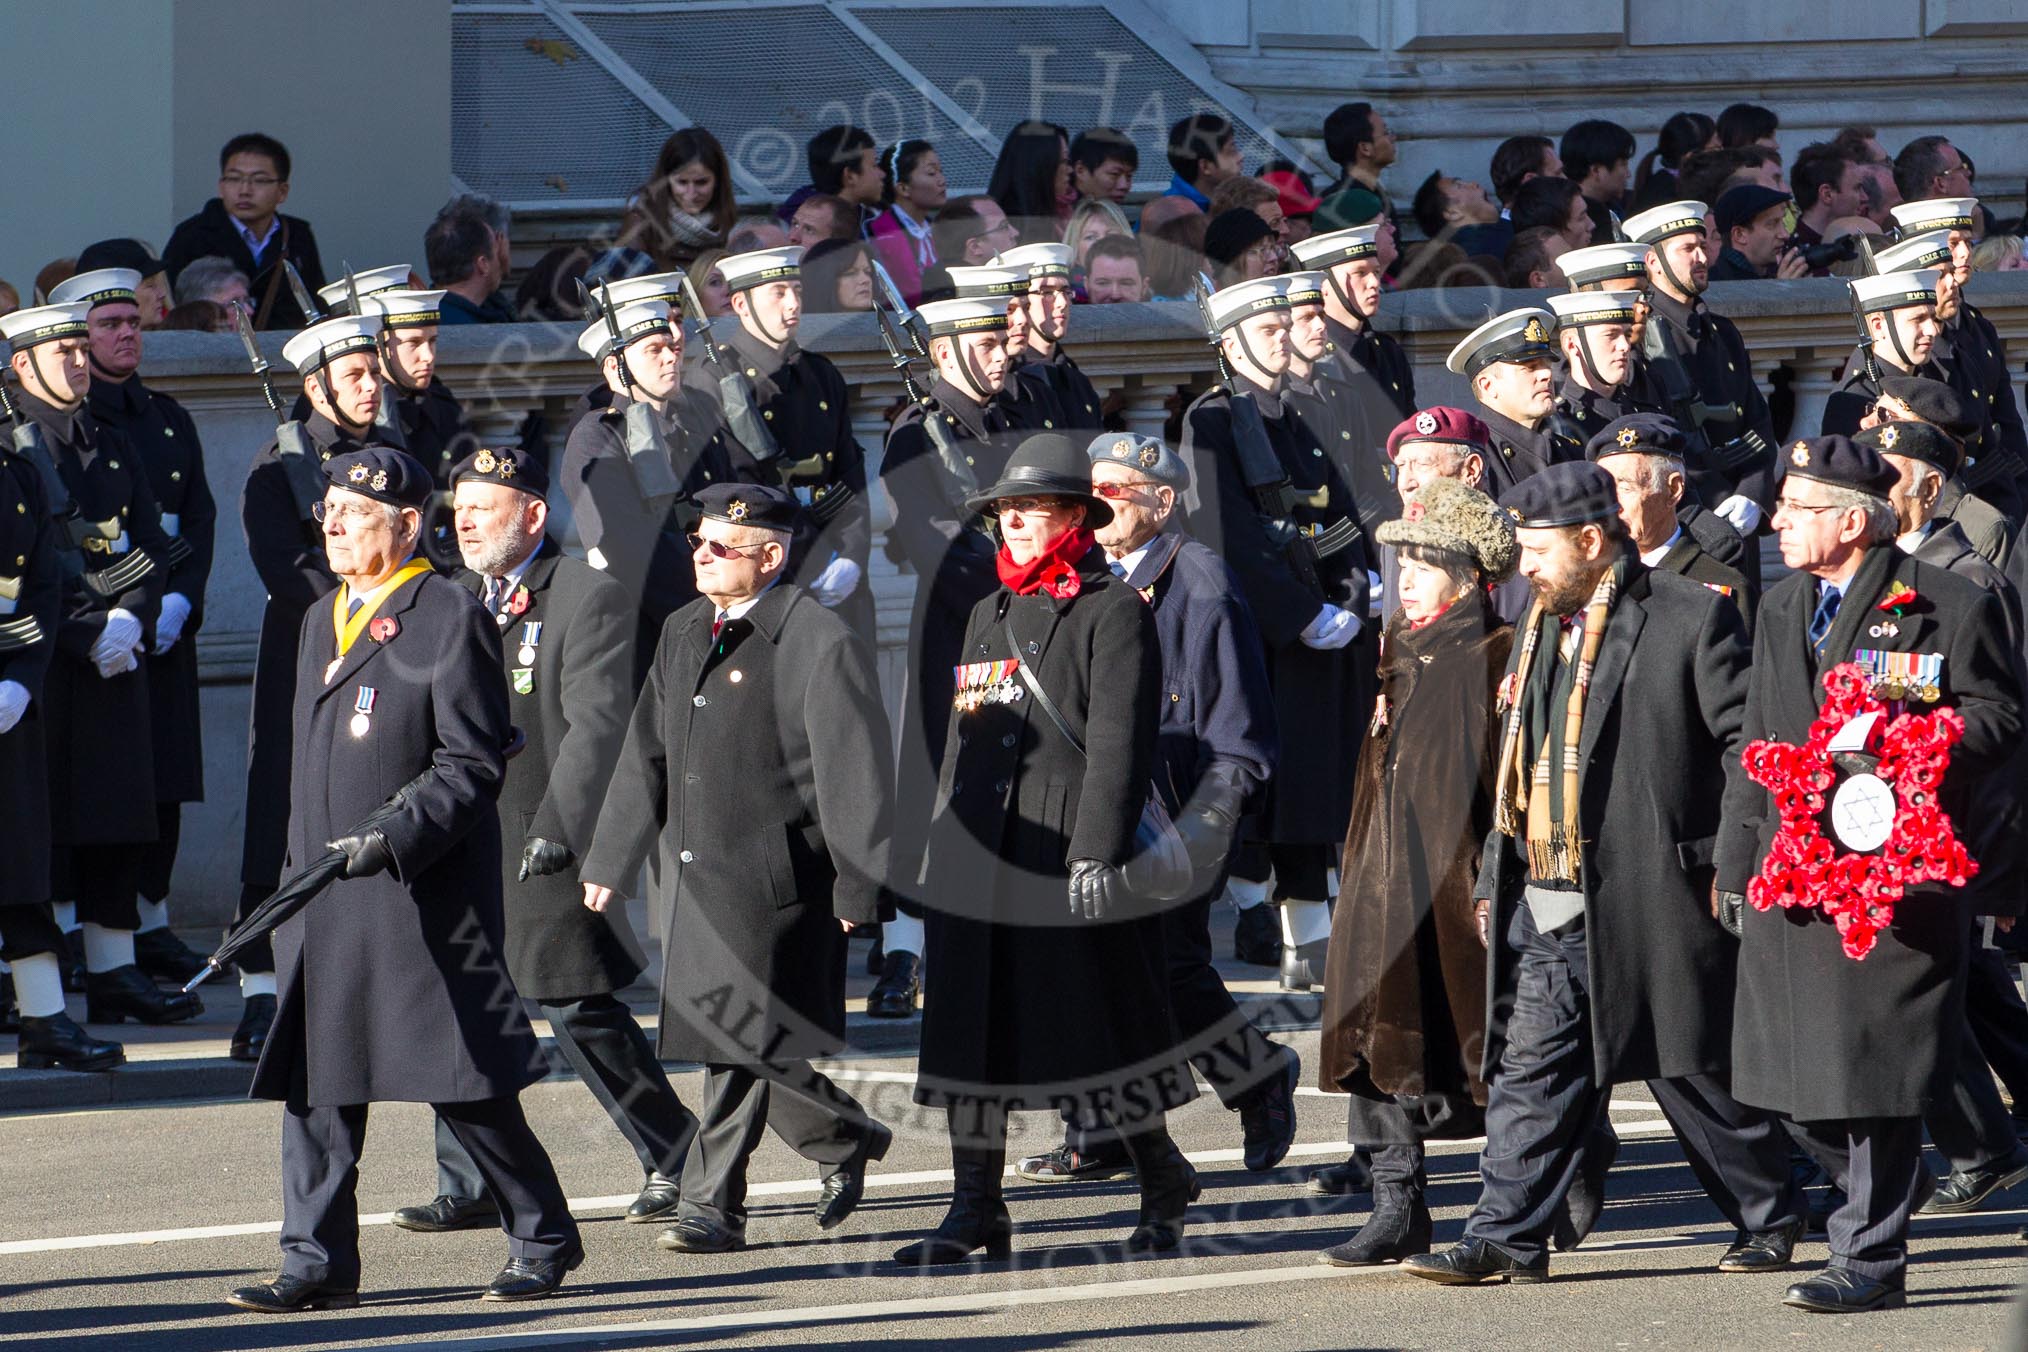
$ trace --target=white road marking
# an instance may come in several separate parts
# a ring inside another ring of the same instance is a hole
[[[279,1220],[258,1222],[0,1241],[0,1256],[96,1248],[102,1248],[280,1233]],[[905,1172],[868,1171],[867,1188],[901,1188],[952,1182],[953,1176],[949,1169]],[[814,1178],[753,1183],[748,1190],[750,1197],[787,1197],[818,1192],[822,1184]],[[634,1200],[634,1193],[567,1199],[574,1214],[622,1208]],[[1342,1141],[1295,1143],[1288,1152],[1290,1159],[1345,1155],[1349,1147]],[[1187,1152],[1187,1158],[1195,1165],[1237,1163],[1244,1154],[1240,1148]],[[1621,1136],[1651,1136],[1667,1133],[1665,1122],[1616,1124]],[[1483,1145],[1483,1137],[1431,1143],[1433,1153],[1454,1153]],[[361,1214],[360,1226],[391,1224],[393,1212]],[[1021,1187],[1049,1188],[1025,1183]]]

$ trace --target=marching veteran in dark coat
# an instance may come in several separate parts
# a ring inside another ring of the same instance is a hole
[[[1558,1211],[1582,1173],[1597,1199],[1613,1152],[1595,1142],[1605,1098],[1613,1084],[1645,1079],[1700,1183],[1739,1233],[1717,1265],[1722,1272],[1762,1272],[1786,1265],[1803,1223],[1799,1198],[1789,1180],[1786,1138],[1773,1115],[1741,1106],[1726,1087],[1732,1028],[1724,996],[1732,981],[1735,944],[1717,918],[1708,854],[1720,828],[1717,783],[1744,773],[1739,761],[1748,651],[1741,619],[1728,600],[1689,580],[1643,566],[1632,553],[1612,478],[1592,462],[1552,464],[1501,497],[1515,517],[1521,565],[1537,601],[1518,629],[1503,696],[1494,817],[1475,890],[1490,951],[1485,1069],[1488,1097],[1481,1194],[1457,1246],[1405,1261],[1413,1274],[1448,1284],[1545,1280]],[[1596,1215],[1571,1201],[1571,1229],[1581,1238]]]
[[[299,868],[333,848],[346,855],[342,879],[275,929],[274,946],[281,982],[276,1020],[255,1073],[253,1096],[283,1101],[283,1267],[279,1277],[232,1292],[229,1303],[264,1313],[356,1304],[360,1272],[356,1188],[370,1102],[427,1102],[449,1123],[499,1205],[512,1257],[484,1293],[489,1300],[520,1300],[553,1292],[582,1258],[579,1236],[550,1162],[525,1121],[517,1093],[547,1070],[502,958],[498,794],[511,727],[494,626],[473,598],[417,553],[422,514],[434,484],[425,468],[401,451],[369,447],[325,462],[329,488],[318,510],[338,591],[305,615],[299,647],[288,858]],[[405,800],[383,825],[361,831],[358,824],[398,794]]]
[[[1212,549],[1184,533],[1174,514],[1191,476],[1180,456],[1155,438],[1106,433],[1088,446],[1094,490],[1114,513],[1094,534],[1112,569],[1147,602],[1154,614],[1163,668],[1155,787],[1190,848],[1194,877],[1189,897],[1161,912],[1170,1002],[1190,1060],[1227,1108],[1240,1114],[1246,1167],[1259,1173],[1280,1164],[1293,1140],[1296,1123],[1293,1092],[1301,1071],[1295,1050],[1269,1041],[1239,1009],[1214,965],[1209,923],[1247,802],[1271,776],[1276,754],[1274,711],[1258,634],[1232,572]],[[1126,1162],[1124,1149],[1098,1116],[1066,1105],[1069,1127],[1062,1145],[1018,1164],[1019,1176],[1045,1182],[1110,1175]]]
[[[1401,608],[1390,618],[1382,650],[1379,698],[1363,751],[1340,875],[1347,881],[1334,915],[1321,1022],[1321,1088],[1352,1095],[1347,1135],[1372,1155],[1374,1202],[1370,1218],[1354,1238],[1327,1251],[1328,1262],[1349,1267],[1394,1261],[1429,1248],[1431,1220],[1425,1194],[1424,1140],[1478,1136],[1486,1097],[1481,1062],[1486,1015],[1486,953],[1477,933],[1473,890],[1483,843],[1492,825],[1498,736],[1494,694],[1506,667],[1514,630],[1494,612],[1487,592],[1514,568],[1516,549],[1512,520],[1484,494],[1455,479],[1436,478],[1412,495],[1401,518],[1381,525],[1378,540],[1397,551]]]
[[[1755,595],[1745,576],[1706,548],[1706,540],[1715,536],[1737,546],[1740,538],[1717,514],[1697,509],[1689,519],[1682,512],[1688,482],[1686,466],[1687,441],[1674,419],[1655,413],[1634,413],[1610,421],[1587,442],[1586,456],[1613,477],[1622,517],[1636,553],[1644,565],[1683,576],[1731,599],[1739,610],[1749,636],[1752,630]]]
[[[467,456],[451,470],[457,540],[467,567],[460,581],[480,599],[496,626],[512,718],[528,744],[509,764],[499,801],[507,969],[521,995],[539,1002],[560,1051],[639,1157],[646,1182],[624,1217],[632,1223],[660,1219],[675,1210],[680,1172],[697,1121],[677,1097],[630,1009],[615,996],[644,969],[622,909],[588,910],[571,867],[588,845],[633,704],[634,603],[619,583],[560,551],[547,534],[547,473],[541,461],[521,449],[486,449]],[[437,1231],[492,1226],[498,1215],[475,1165],[441,1118],[436,1127],[439,1192],[433,1202],[396,1211],[393,1224],[410,1230]]]
[[[871,653],[840,617],[783,576],[800,508],[785,488],[721,483],[696,495],[703,518],[691,537],[699,599],[668,618],[580,873],[585,906],[603,911],[659,841],[665,862],[656,900],[666,941],[659,1045],[663,1057],[705,1064],[705,1102],[683,1172],[679,1218],[657,1241],[678,1252],[723,1252],[744,1246],[747,1163],[766,1126],[825,1172],[815,1218],[825,1230],[842,1223],[861,1199],[867,1162],[883,1157],[892,1134],[808,1062],[843,1046],[846,931],[879,919],[891,817],[890,746]]]
[[[998,522],[997,591],[975,605],[965,634],[923,877],[929,966],[935,983],[925,1014],[916,1101],[947,1109],[955,1177],[953,1204],[935,1231],[895,1255],[907,1266],[960,1263],[982,1246],[993,1259],[1008,1256],[1012,1228],[1000,1189],[1010,1111],[1076,1107],[1102,1116],[1119,1135],[1141,1181],[1140,1221],[1127,1242],[1129,1251],[1173,1249],[1179,1242],[1195,1175],[1166,1131],[1163,1113],[1194,1092],[1172,1025],[1160,916],[1130,894],[1124,875],[1155,769],[1161,690],[1160,651],[1150,607],[1110,571],[1091,531],[1111,520],[1110,504],[1094,494],[1085,445],[1061,433],[1041,433],[1022,442],[996,483],[966,501]]]
[[[1831,1264],[1788,1290],[1786,1303],[1817,1312],[1849,1312],[1903,1304],[1907,1224],[1920,1170],[1921,1118],[1949,1087],[1963,1025],[1969,923],[1965,899],[1938,885],[1905,895],[1863,962],[1846,956],[1838,927],[1804,907],[1743,908],[1733,1047],[1733,1083],[1741,1098],[1786,1116],[1846,1194],[1828,1224]],[[1893,547],[1898,523],[1887,497],[1897,474],[1871,449],[1839,436],[1800,440],[1783,450],[1786,474],[1772,522],[1792,575],[1769,591],[1760,613],[1743,736],[1801,745],[1823,702],[1822,672],[1848,661],[1860,663],[1879,686],[1902,690],[1912,713],[1953,707],[1965,724],[1942,783],[1939,803],[1968,842],[1978,837],[1971,788],[2016,753],[2022,728],[2020,676],[2000,596]],[[1739,779],[1727,784],[1726,829],[1716,851],[1718,887],[1738,899],[1762,865],[1780,823],[1764,788]]]

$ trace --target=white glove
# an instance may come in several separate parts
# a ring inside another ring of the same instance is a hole
[[[861,580],[862,571],[859,565],[850,558],[840,555],[832,560],[815,581],[811,589],[816,599],[827,608],[837,606],[850,596]]]
[[[191,603],[183,594],[170,592],[165,594],[162,600],[156,627],[156,639],[153,651],[157,656],[163,654],[180,639],[182,630],[191,612]]]
[[[1305,645],[1317,650],[1332,650],[1344,647],[1356,638],[1362,626],[1359,617],[1337,606],[1327,603],[1321,609],[1318,615],[1299,637]]]
[[[1751,499],[1735,493],[1722,502],[1715,510],[1743,536],[1749,536],[1756,530],[1762,515],[1761,507]]]
[[[5,734],[15,727],[29,706],[31,697],[25,686],[13,680],[0,680],[0,734]]]
[[[89,658],[97,667],[102,677],[108,677],[137,669],[136,653],[142,641],[142,625],[138,618],[124,608],[109,610],[102,633],[90,650]]]

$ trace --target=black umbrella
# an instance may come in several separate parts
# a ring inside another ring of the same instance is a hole
[[[238,952],[300,911],[300,910],[344,873],[347,857],[343,851],[331,848],[283,883],[278,890],[229,931],[201,971],[182,987],[186,994],[222,970]],[[360,835],[386,825],[406,806],[434,771],[424,771],[401,788],[346,835]]]

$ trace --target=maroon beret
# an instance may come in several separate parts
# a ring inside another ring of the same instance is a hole
[[[1409,441],[1424,441],[1448,443],[1486,451],[1490,444],[1489,428],[1472,413],[1452,407],[1438,406],[1416,412],[1396,426],[1387,438],[1386,449],[1391,462],[1396,457],[1400,445]]]

